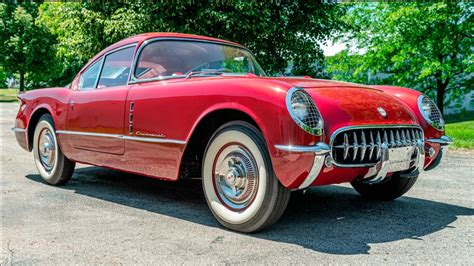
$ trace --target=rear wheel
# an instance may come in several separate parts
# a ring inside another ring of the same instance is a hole
[[[39,121],[35,128],[33,140],[33,149],[35,164],[38,171],[44,181],[52,185],[63,185],[70,179],[74,171],[75,163],[65,157],[60,148],[57,141],[53,119],[49,114],[45,114],[40,117]]]
[[[206,150],[203,162],[203,187],[208,205],[216,218],[221,224],[230,229],[242,232],[253,232],[261,230],[277,221],[283,213],[289,200],[290,191],[281,185],[274,174],[264,139],[261,132],[247,122],[230,122],[219,128],[211,139]]]
[[[363,180],[356,180],[350,183],[355,190],[359,193],[365,198],[376,200],[381,200],[388,201],[393,200],[401,196],[410,190],[415,183],[419,175],[417,172],[409,176],[398,173],[394,173],[393,175],[382,182],[373,184],[364,182]]]

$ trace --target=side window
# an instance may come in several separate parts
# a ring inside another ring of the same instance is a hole
[[[101,64],[103,59],[99,59],[94,63],[85,71],[82,74],[79,81],[79,90],[84,91],[89,90],[93,90],[95,87],[99,73]]]
[[[132,47],[128,47],[112,53],[106,56],[97,87],[100,88],[119,86],[127,85],[128,81],[134,53],[135,49],[135,46]]]

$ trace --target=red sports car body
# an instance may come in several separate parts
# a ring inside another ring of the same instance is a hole
[[[202,36],[167,33],[150,33],[127,38],[105,49],[84,66],[69,87],[51,88],[31,91],[20,95],[21,105],[13,129],[20,147],[35,152],[35,162],[41,174],[49,184],[61,184],[68,180],[76,162],[111,168],[171,181],[191,177],[202,177],[207,199],[213,213],[222,224],[232,229],[245,232],[257,231],[276,221],[286,206],[288,191],[323,185],[350,182],[364,196],[381,199],[393,199],[406,192],[422,170],[432,169],[440,162],[444,149],[451,141],[444,133],[442,116],[431,100],[415,90],[388,86],[370,86],[308,78],[267,77],[248,50],[239,44]]]

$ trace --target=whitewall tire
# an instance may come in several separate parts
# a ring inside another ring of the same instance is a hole
[[[221,224],[230,229],[243,232],[253,232],[261,230],[277,221],[286,208],[290,195],[290,191],[281,185],[275,176],[273,170],[264,139],[260,131],[247,122],[229,122],[218,129],[209,142],[204,155],[202,171],[204,192],[208,204],[213,214]]]
[[[40,117],[39,121],[35,128],[33,139],[33,149],[35,165],[40,175],[46,183],[53,185],[63,185],[70,179],[74,171],[75,163],[65,157],[60,148],[57,141],[53,119],[49,114],[45,114]]]

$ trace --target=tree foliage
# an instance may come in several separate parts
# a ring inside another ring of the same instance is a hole
[[[37,16],[38,8],[37,4],[28,2],[21,4],[8,4],[0,3],[0,28],[2,29],[0,35],[0,63],[5,72],[19,74],[20,90],[25,89],[25,78],[28,78],[29,85],[34,86],[38,86],[42,83],[47,83],[52,72],[51,68],[54,57],[54,39],[44,27],[35,23],[35,20]]]
[[[355,49],[365,51],[364,55],[354,55],[346,51],[336,56],[338,60],[329,60],[328,70],[333,74],[335,78],[350,81],[357,81],[368,79],[370,75],[376,79],[368,82],[386,83],[415,88],[431,95],[436,94],[438,107],[443,110],[445,93],[458,94],[466,90],[472,90],[474,39],[474,28],[473,19],[474,4],[470,2],[453,2],[449,1],[434,3],[427,2],[371,3],[357,4],[350,7],[345,18],[346,23],[352,26],[350,32],[343,34],[341,39],[348,43],[352,43]],[[380,77],[377,73],[387,73]]]
[[[318,44],[323,42],[343,25],[340,20],[345,8],[334,4],[324,4],[314,1],[302,1],[283,1],[279,3],[269,3],[252,1],[232,2],[220,1],[212,2],[204,1],[186,2],[178,4],[170,2],[110,2],[106,5],[93,2],[75,3],[44,3],[40,7],[39,23],[49,29],[57,39],[57,56],[63,65],[58,82],[67,83],[80,68],[95,54],[107,46],[121,39],[144,32],[177,32],[203,35],[230,40],[244,45],[253,51],[264,69],[270,74],[283,73],[290,59],[296,64],[292,74],[309,74],[315,76],[322,74],[313,69],[314,64],[323,60],[323,54]]]

